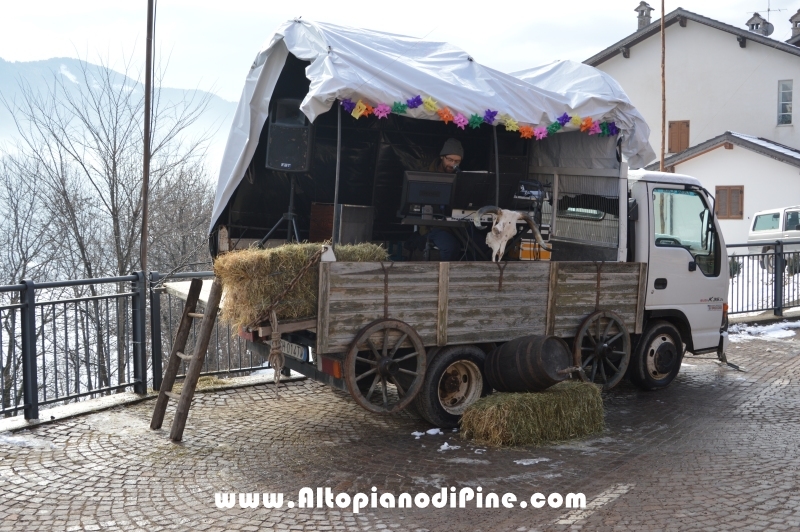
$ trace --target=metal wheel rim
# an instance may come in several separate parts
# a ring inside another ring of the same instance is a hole
[[[442,374],[437,385],[437,392],[439,403],[445,411],[453,415],[462,415],[467,407],[479,399],[483,388],[483,380],[481,372],[476,364],[468,360],[459,360],[449,365]],[[458,388],[454,389],[451,385],[458,380]]]
[[[661,380],[667,377],[671,373],[669,372],[663,373],[659,371],[656,362],[656,354],[660,346],[667,343],[671,344],[675,348],[676,356],[679,352],[678,347],[670,336],[665,334],[661,334],[648,346],[648,350],[645,357],[646,361],[646,369],[650,377],[656,380]]]
[[[581,369],[578,373],[582,381],[602,384],[604,390],[609,390],[618,384],[623,378],[630,360],[630,336],[624,322],[620,316],[611,311],[596,311],[588,316],[583,322],[579,328],[574,341],[574,363]],[[602,327],[600,323],[604,319],[608,320],[607,326]],[[609,353],[603,349],[607,344],[612,348]],[[612,324],[616,327],[616,332],[611,334]],[[598,343],[598,339],[605,340]]]
[[[414,329],[402,321],[390,319],[379,319],[361,329],[349,347],[345,357],[344,366],[345,380],[350,394],[359,405],[372,412],[385,414],[398,412],[407,406],[415,397],[421,388],[426,368],[426,352],[421,339]],[[403,368],[389,374],[385,362],[386,357],[397,363],[415,360],[416,364],[413,371]],[[358,380],[371,379],[372,383],[365,393],[358,388]],[[411,386],[402,386],[398,374],[414,377]],[[398,354],[406,340],[411,344],[412,352]],[[378,345],[371,341],[371,336],[382,332],[383,341]],[[357,375],[357,363],[371,367]],[[391,340],[392,330],[399,334],[399,340]],[[372,403],[372,396],[377,393],[377,399],[381,404]],[[396,392],[397,399],[393,398]]]

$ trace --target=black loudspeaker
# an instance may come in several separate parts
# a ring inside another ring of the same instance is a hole
[[[274,104],[269,121],[266,168],[288,172],[305,172],[309,170],[311,150],[312,126],[300,108],[300,100],[292,99],[279,99]]]

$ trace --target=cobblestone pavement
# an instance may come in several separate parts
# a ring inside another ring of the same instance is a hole
[[[288,383],[279,402],[268,385],[198,395],[181,445],[168,442],[170,410],[163,431],[148,430],[153,401],[72,419],[0,437],[0,530],[325,530],[678,530],[787,530],[800,528],[800,492],[798,485],[800,430],[800,342],[793,339],[739,341],[728,357],[747,371],[736,372],[706,358],[688,356],[677,380],[666,391],[644,394],[626,384],[606,395],[606,431],[598,437],[542,448],[484,449],[459,439],[458,434],[411,436],[432,427],[410,414],[380,418],[359,408],[347,396],[310,380]],[[516,508],[484,509],[373,509],[357,514],[337,509],[216,508],[215,492],[284,492],[291,501],[301,487],[330,487],[336,493],[377,492],[433,494],[440,487],[482,487],[484,493],[514,493],[521,501],[534,493],[581,492],[587,496],[586,510]],[[446,441],[451,449],[439,450]]]

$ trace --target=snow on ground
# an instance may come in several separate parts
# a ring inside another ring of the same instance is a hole
[[[45,440],[38,439],[32,435],[24,433],[13,434],[9,432],[0,433],[0,445],[9,445],[19,447],[46,448],[54,448],[53,444]]]
[[[266,369],[257,370],[252,372],[249,376],[265,376],[270,378],[274,378],[274,369],[266,367],[268,363],[266,362],[261,365]],[[303,375],[294,371],[291,371],[291,377],[300,377]]]
[[[534,465],[538,463],[543,462],[550,461],[550,459],[546,458],[534,458],[532,459],[527,459],[515,460],[514,462],[515,464],[527,466],[528,465]]]
[[[451,445],[450,445],[446,442],[445,442],[440,446],[439,451],[441,452],[449,450],[457,450],[461,448],[461,446]]]
[[[765,339],[767,340],[789,338],[795,335],[793,329],[800,329],[800,321],[789,322],[784,320],[783,322],[761,325],[732,324],[729,328],[729,338],[732,343],[752,340],[753,339]]]

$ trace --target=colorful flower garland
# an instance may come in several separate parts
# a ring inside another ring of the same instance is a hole
[[[403,102],[395,102],[390,106],[385,103],[380,103],[373,107],[361,100],[354,102],[349,98],[342,99],[340,103],[344,110],[357,119],[363,116],[373,115],[380,119],[386,119],[390,113],[401,114],[406,114],[408,110],[422,107],[428,112],[436,115],[447,124],[452,122],[459,128],[463,130],[468,126],[473,129],[478,128],[485,123],[493,126],[496,121],[504,125],[506,130],[512,132],[517,131],[522,138],[541,140],[556,133],[568,125],[578,128],[580,132],[586,132],[590,135],[598,135],[602,137],[618,135],[620,131],[614,122],[598,122],[589,117],[582,118],[577,115],[570,115],[566,112],[547,126],[534,127],[530,125],[521,125],[508,114],[503,114],[498,117],[498,111],[486,109],[482,115],[478,113],[472,114],[468,117],[459,112],[454,114],[448,107],[440,108],[437,102],[430,96],[417,95]]]

